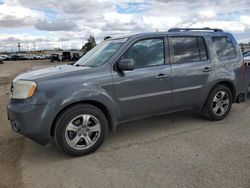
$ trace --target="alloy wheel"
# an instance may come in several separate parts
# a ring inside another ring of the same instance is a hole
[[[66,127],[65,132],[65,137],[68,144],[73,148],[78,150],[82,150],[87,149],[95,144],[99,137],[100,137],[101,127],[100,123],[96,117],[92,115],[88,114],[84,114],[76,117],[71,120]]]
[[[227,92],[223,91],[220,91],[216,93],[213,99],[213,111],[217,116],[221,116],[225,114],[228,109],[230,103],[229,94],[228,96]]]

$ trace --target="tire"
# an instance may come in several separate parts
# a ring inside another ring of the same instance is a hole
[[[60,116],[57,120],[56,123],[54,135],[54,139],[57,146],[60,150],[66,154],[73,156],[81,156],[89,154],[95,151],[101,146],[104,141],[106,134],[108,130],[108,123],[106,118],[102,111],[96,107],[88,104],[80,104],[71,107],[65,110]]]
[[[229,113],[231,109],[233,99],[231,90],[226,86],[224,85],[216,85],[211,91],[204,106],[203,111],[203,115],[207,118],[213,121],[218,121],[224,119]]]

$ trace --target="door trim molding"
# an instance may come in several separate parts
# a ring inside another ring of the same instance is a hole
[[[150,97],[159,95],[168,94],[172,93],[172,92],[171,90],[167,90],[167,91],[154,92],[150,93],[137,95],[125,97],[119,98],[119,101],[123,101],[132,100],[140,98]]]
[[[168,94],[172,93],[173,91],[173,93],[185,91],[189,90],[193,90],[202,88],[202,85],[199,85],[195,86],[187,87],[176,89],[172,90],[174,91],[170,90],[157,92],[155,92],[144,94],[136,95],[132,96],[124,97],[117,99],[120,101],[124,101],[133,100],[141,98],[151,97],[159,95]]]
[[[195,86],[187,87],[176,89],[173,90],[173,93],[178,92],[180,92],[190,90],[198,89],[202,88],[202,85],[199,85]]]

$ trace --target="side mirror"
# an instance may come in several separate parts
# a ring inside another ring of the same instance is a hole
[[[118,69],[123,71],[126,70],[134,70],[135,66],[134,65],[134,60],[132,59],[123,59],[117,63],[117,67]]]

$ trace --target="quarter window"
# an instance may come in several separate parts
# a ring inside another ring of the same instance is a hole
[[[229,37],[219,36],[215,36],[217,37],[212,37],[212,38],[217,55],[219,59],[233,58],[236,57],[236,51],[234,45],[232,41]]]
[[[173,48],[174,57],[175,63],[181,63],[194,62],[203,61],[208,59],[207,55],[207,51],[204,39],[201,37],[171,37],[171,40]]]
[[[148,67],[152,66],[163,65],[164,63],[164,43],[163,39],[146,39],[137,42],[130,47],[124,54],[122,58],[125,59],[133,59],[135,63],[135,67],[138,68]]]

